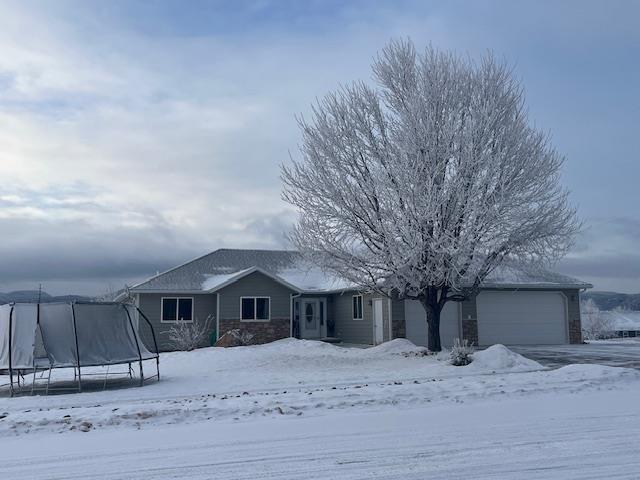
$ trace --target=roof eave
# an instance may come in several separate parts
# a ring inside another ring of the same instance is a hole
[[[480,289],[516,289],[520,288],[535,289],[544,289],[542,290],[554,289],[558,290],[563,289],[586,289],[593,288],[593,284],[583,283],[568,284],[548,283],[489,283],[480,285]]]
[[[130,292],[136,294],[187,294],[191,295],[198,294],[205,294],[210,292],[201,290],[192,290],[170,289],[130,289]]]

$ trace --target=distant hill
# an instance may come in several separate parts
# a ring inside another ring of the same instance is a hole
[[[581,299],[592,299],[601,310],[612,310],[619,307],[623,309],[640,311],[640,294],[628,294],[612,292],[592,291],[587,291],[581,295]]]
[[[39,293],[37,290],[25,290],[21,291],[17,291],[6,293],[0,293],[0,304],[13,303],[11,302],[20,303],[32,303],[38,301]],[[60,302],[83,301],[90,301],[94,299],[86,296],[74,295],[52,296],[45,292],[40,292],[40,302],[43,303]]]

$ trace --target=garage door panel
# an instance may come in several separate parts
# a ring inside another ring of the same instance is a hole
[[[428,328],[426,321],[426,313],[421,303],[415,300],[405,300],[405,310],[406,332],[407,339],[418,345],[427,346]],[[442,345],[447,347],[452,345],[454,339],[460,337],[459,330],[459,323],[458,304],[453,302],[448,302],[443,309],[441,316],[441,321],[440,328]]]
[[[567,342],[566,311],[564,296],[557,292],[481,292],[477,298],[478,335],[479,345],[489,345],[497,343],[510,344],[561,344]]]

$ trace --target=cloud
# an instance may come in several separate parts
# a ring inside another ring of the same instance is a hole
[[[578,245],[558,266],[563,272],[593,283],[597,289],[617,290],[629,293],[640,293],[640,254],[637,248],[637,240],[640,234],[640,221],[632,217],[617,216],[615,217],[596,217],[590,220],[590,223],[578,240]]]
[[[572,154],[567,164],[567,176],[587,217],[600,216],[610,201],[617,201],[621,221],[583,236],[565,265],[574,272],[604,272],[607,262],[597,265],[594,260],[634,252],[629,242],[637,215],[621,200],[635,191],[634,166],[604,169],[594,141],[603,136],[603,150],[628,158],[621,145],[629,145],[623,108],[604,107],[593,100],[608,98],[611,90],[575,86],[592,78],[589,68],[576,64],[586,50],[608,51],[598,38],[628,46],[639,39],[631,13],[582,2],[555,8],[551,17],[543,7],[486,2],[443,5],[409,1],[375,5],[363,2],[209,4],[191,9],[179,2],[161,2],[153,5],[110,2],[99,5],[65,1],[52,4],[21,2],[4,7],[0,23],[0,229],[12,232],[0,243],[0,258],[8,259],[0,283],[1,290],[45,280],[56,288],[102,292],[106,283],[123,283],[220,247],[287,247],[285,235],[296,215],[280,198],[279,164],[295,154],[299,137],[294,114],[307,113],[311,102],[344,81],[369,78],[372,55],[392,36],[412,36],[416,42],[477,53],[492,47],[519,65],[534,96],[533,110],[557,129],[562,150]],[[607,73],[619,71],[607,54]],[[580,106],[580,122],[575,121],[575,105]],[[615,129],[621,133],[615,138],[604,134]],[[600,186],[603,177],[611,180],[609,187]],[[638,73],[625,71],[626,81]],[[611,79],[598,77],[600,84]]]

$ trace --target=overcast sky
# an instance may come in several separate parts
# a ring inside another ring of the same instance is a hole
[[[609,1],[543,2],[425,2],[311,1],[224,2],[83,2],[0,2],[0,233],[0,291],[42,287],[50,293],[101,294],[220,247],[286,247],[285,234],[296,216],[280,199],[279,164],[296,154],[299,135],[293,115],[309,111],[309,104],[342,82],[369,78],[373,55],[392,37],[411,37],[419,48],[431,44],[477,57],[489,48],[512,64],[525,85],[531,118],[553,136],[555,147],[567,157],[563,178],[587,226],[569,257],[556,269],[593,283],[599,289],[640,293],[640,2]]]

